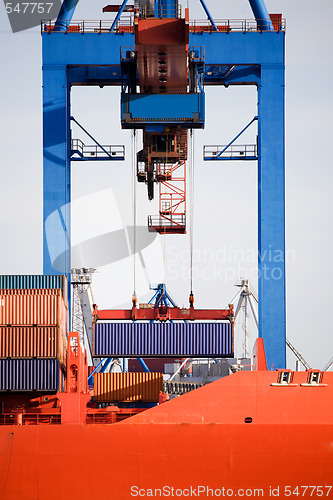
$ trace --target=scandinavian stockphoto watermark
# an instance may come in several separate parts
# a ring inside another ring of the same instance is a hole
[[[4,0],[4,4],[13,34],[34,27],[41,25],[41,22],[47,20],[52,20],[57,18],[61,7],[61,0],[57,0],[38,2],[31,2],[17,1],[9,2]]]
[[[282,251],[278,249],[274,249],[270,246],[261,254],[254,250],[236,249],[229,245],[224,245],[220,249],[214,250],[210,249],[198,250],[193,250],[193,279],[212,280],[221,280],[227,283],[233,282],[241,276],[247,276],[248,279],[254,281],[260,277],[266,280],[278,280],[283,278],[285,263],[295,262],[296,258],[296,254],[295,250],[287,250],[284,255]],[[170,280],[189,279],[190,271],[190,251],[186,250],[180,250],[175,246],[170,246],[167,250],[167,272]],[[260,269],[258,267],[258,260],[262,261]]]

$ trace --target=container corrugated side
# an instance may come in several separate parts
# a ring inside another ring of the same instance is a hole
[[[58,326],[54,327],[29,327],[24,326],[18,327],[0,327],[0,358],[55,358],[64,363],[66,355],[67,343],[67,337],[64,329]]]
[[[160,393],[163,389],[163,373],[138,373],[99,373],[94,375],[94,400],[97,402],[134,402],[138,401],[147,402],[158,402]]]
[[[61,364],[59,360],[53,359],[0,359],[0,391],[56,391],[61,390],[62,382]]]
[[[60,289],[64,298],[66,305],[67,303],[68,293],[67,276],[65,275],[0,275],[0,289]]]
[[[22,326],[26,325],[37,326],[60,326],[67,330],[68,320],[68,310],[65,304],[60,290],[54,289],[31,289],[27,290],[23,289],[17,290],[0,290],[0,325],[5,326]]]
[[[105,323],[97,322],[94,326],[94,356],[99,357],[156,357],[160,356],[200,357],[233,357],[233,324],[229,323],[142,323],[138,322],[132,323]]]

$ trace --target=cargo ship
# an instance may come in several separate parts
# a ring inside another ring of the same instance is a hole
[[[299,372],[283,369],[275,371],[267,371],[263,342],[258,338],[254,354],[254,370],[235,373],[168,401],[163,391],[162,373],[108,373],[95,375],[95,386],[93,391],[87,387],[88,373],[86,357],[77,334],[69,333],[65,391],[61,391],[59,372],[54,383],[54,372],[48,367],[43,373],[41,364],[55,361],[48,359],[4,359],[0,363],[35,363],[34,367],[23,367],[21,380],[17,378],[18,368],[5,390],[1,387],[2,411],[0,415],[0,490],[2,499],[88,499],[93,495],[100,498],[128,499],[134,497],[187,497],[256,496],[265,498],[295,496],[307,497],[332,496],[332,415],[333,373],[316,370]],[[139,407],[118,407],[115,400],[139,402]],[[145,408],[142,403],[150,401],[160,402],[152,408]],[[1,380],[8,376],[2,365]],[[111,401],[101,408],[96,403]],[[30,380],[25,371],[33,373]],[[54,342],[50,336],[49,344]]]
[[[208,22],[190,23],[187,10],[182,18],[177,0],[138,0],[133,5],[105,6],[105,12],[117,12],[113,22],[71,21],[77,1],[64,0],[57,21],[43,20],[41,27],[43,43],[44,113],[44,275],[0,275],[0,500],[82,500],[94,498],[125,500],[135,497],[263,497],[333,498],[333,373],[319,370],[293,371],[285,368],[285,258],[273,261],[269,257],[274,250],[284,257],[284,21],[281,14],[268,14],[263,0],[249,0],[255,20],[214,22],[203,0]],[[134,288],[130,310],[100,310],[94,303],[83,343],[80,333],[69,326],[73,304],[70,285],[70,161],[123,160],[124,150],[96,143],[92,148],[71,137],[70,122],[76,119],[70,115],[70,88],[74,85],[121,85],[121,128],[144,131],[141,151],[134,150],[136,179],[147,186],[148,199],[153,199],[156,184],[159,188],[159,215],[148,217],[148,230],[162,235],[192,233],[192,224],[186,225],[186,164],[192,144],[192,130],[204,127],[204,85],[257,85],[259,95],[258,114],[239,135],[258,120],[258,144],[240,149],[232,143],[204,151],[205,160],[259,160],[259,272],[259,317],[259,336],[254,346],[251,366],[208,383],[198,383],[190,376],[180,381],[164,380],[167,361],[181,369],[189,359],[210,359],[223,368],[234,355],[234,309],[232,303],[225,309],[195,309],[191,282],[188,309],[168,302],[164,283],[158,286],[155,305],[138,305]],[[105,367],[119,358],[128,360],[126,371],[98,371],[103,359]],[[130,23],[123,21],[122,12],[130,13]]]

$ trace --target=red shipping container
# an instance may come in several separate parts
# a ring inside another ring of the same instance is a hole
[[[63,363],[65,363],[67,348],[67,340],[66,333],[63,328],[57,327],[32,327],[22,326],[20,327],[0,327],[0,358],[54,358],[58,359]]]
[[[0,290],[0,326],[59,326],[64,329],[67,334],[68,331],[68,310],[65,304],[60,290],[54,289],[30,289],[8,290]]]

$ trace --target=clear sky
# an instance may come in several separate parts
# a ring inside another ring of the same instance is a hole
[[[333,168],[331,156],[333,101],[333,42],[329,22],[333,15],[332,0],[265,0],[270,13],[282,12],[287,21],[286,54],[286,196],[287,272],[287,336],[312,367],[322,368],[333,355],[332,308],[331,292],[333,241]],[[234,285],[240,277],[249,279],[256,290],[257,206],[257,179],[255,162],[204,163],[201,157],[203,144],[227,144],[256,113],[256,89],[251,87],[219,88],[206,88],[206,128],[195,133],[194,288],[196,307],[224,307],[238,292]],[[41,129],[41,39],[39,27],[13,35],[2,3],[0,9],[1,75],[1,172],[0,221],[1,227],[0,274],[42,274],[42,152]],[[101,219],[101,232],[132,225],[130,132],[121,130],[119,123],[119,88],[75,88],[72,93],[72,113],[104,144],[126,144],[127,161],[109,164],[75,163],[72,168],[74,209],[75,241],[79,242],[91,237],[93,220]],[[179,305],[187,305],[189,289],[189,236],[169,236],[164,246],[163,237],[144,255],[151,283],[159,282],[165,276],[169,291]],[[96,302],[102,307],[130,304],[133,287],[132,267],[130,262],[124,260],[118,264],[100,266],[93,290]],[[214,19],[252,19],[252,13],[247,0],[205,0]],[[102,14],[101,8],[109,2],[80,0],[75,15],[76,19],[108,19],[110,15]],[[138,205],[138,223],[145,226],[147,214],[158,214],[157,201],[147,202],[145,187],[140,183],[137,187]],[[190,18],[205,18],[199,0],[189,0]],[[139,265],[138,278],[141,296],[149,288]],[[236,348],[241,355],[241,320],[237,328]],[[255,130],[249,130],[243,140],[253,142]],[[289,366],[295,368],[294,357],[288,355]],[[255,335],[254,325],[250,322],[251,342]]]

